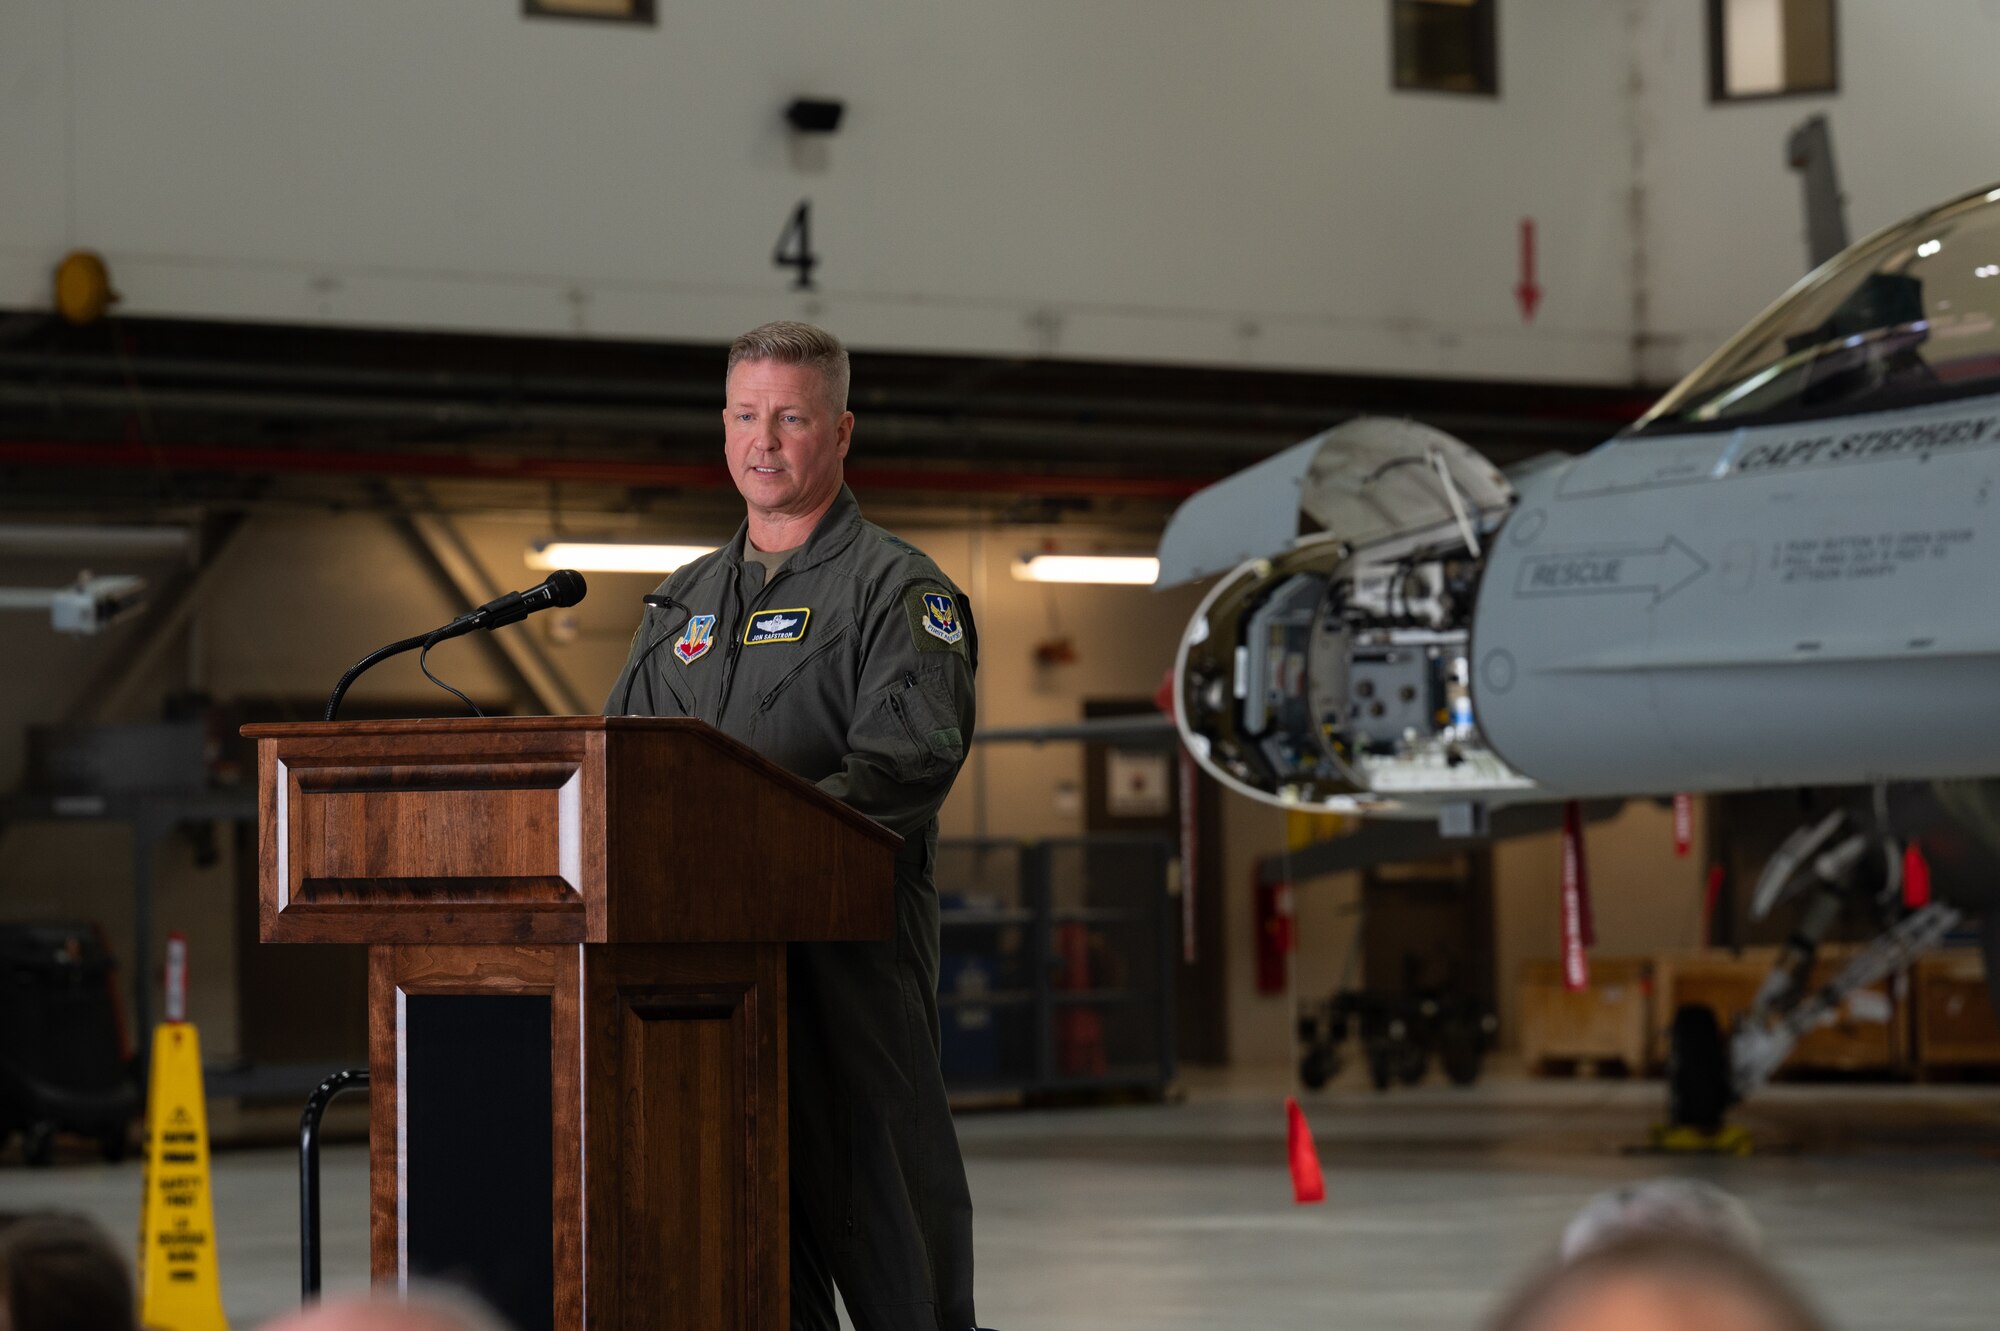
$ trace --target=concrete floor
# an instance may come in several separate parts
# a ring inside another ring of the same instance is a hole
[[[1304,1100],[1325,1169],[1330,1197],[1319,1207],[1293,1206],[1285,1166],[1284,1080],[1276,1075],[1191,1078],[1186,1104],[1156,1107],[964,1114],[959,1122],[977,1209],[981,1321],[1006,1331],[1251,1327],[1388,1331],[1476,1328],[1503,1290],[1550,1252],[1564,1222],[1588,1196],[1623,1182],[1671,1172],[1701,1176],[1743,1197],[1765,1228],[1775,1253],[1846,1331],[1990,1331],[2000,1323],[2000,1087],[1777,1086],[1740,1116],[1769,1148],[1753,1159],[1671,1160],[1629,1153],[1661,1106],[1657,1083],[1528,1081],[1499,1074],[1470,1092],[1430,1086],[1378,1095],[1348,1081]],[[225,1303],[243,1329],[297,1303],[296,1155],[282,1149],[221,1152],[214,1167]],[[0,1170],[0,1210],[55,1206],[91,1213],[123,1240],[137,1228],[138,1169],[78,1163],[32,1172],[10,1162]],[[360,1146],[329,1147],[324,1168],[327,1288],[365,1286],[365,1158]]]

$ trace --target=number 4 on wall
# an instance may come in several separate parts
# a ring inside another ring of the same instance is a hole
[[[812,273],[819,260],[812,248],[811,231],[810,200],[801,200],[790,216],[773,251],[774,266],[795,268],[797,276],[791,287],[795,290],[815,290]]]

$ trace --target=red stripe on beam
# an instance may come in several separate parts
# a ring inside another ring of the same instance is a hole
[[[563,458],[416,454],[118,443],[32,441],[0,441],[0,465],[58,468],[118,468],[200,472],[252,472],[412,476],[509,481],[571,481],[642,486],[723,489],[730,483],[721,466]],[[1183,499],[1210,483],[1212,478],[1155,478],[1098,474],[1071,475],[1027,472],[961,471],[861,467],[848,470],[847,481],[857,489],[1164,499]]]

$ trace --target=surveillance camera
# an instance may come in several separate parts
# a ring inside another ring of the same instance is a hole
[[[50,602],[52,623],[56,631],[77,634],[95,634],[136,612],[144,603],[145,582],[141,577],[126,575],[100,576],[84,573],[73,587],[56,590]]]
[[[831,134],[837,131],[845,109],[844,102],[830,99],[801,97],[792,101],[785,109],[785,118],[794,131],[803,134]]]

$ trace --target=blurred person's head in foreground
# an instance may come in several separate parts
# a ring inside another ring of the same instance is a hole
[[[1732,1242],[1677,1232],[1650,1232],[1611,1238],[1571,1261],[1550,1266],[1516,1293],[1491,1323],[1492,1331],[1829,1331],[1829,1326],[1791,1284],[1756,1254]]]
[[[125,1259],[96,1224],[80,1216],[50,1213],[21,1216],[0,1229],[0,1331],[133,1331],[136,1325],[134,1287]]]
[[[404,1300],[386,1297],[344,1297],[328,1299],[266,1325],[262,1331],[507,1331],[506,1325],[474,1298],[453,1289],[431,1286]]]
[[[1562,1237],[1560,1259],[1569,1262],[1606,1243],[1645,1234],[1679,1234],[1731,1244],[1751,1253],[1762,1251],[1763,1235],[1747,1207],[1733,1195],[1704,1181],[1682,1178],[1658,1178],[1629,1185],[1594,1196],[1571,1220]]]

